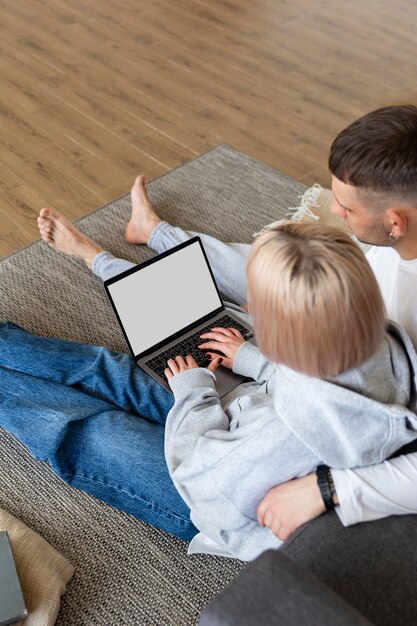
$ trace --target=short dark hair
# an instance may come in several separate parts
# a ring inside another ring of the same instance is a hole
[[[402,197],[417,203],[417,107],[412,105],[382,107],[365,115],[354,122],[338,134],[332,144],[329,159],[329,169],[334,176],[343,182],[370,192],[375,192],[394,197]]]

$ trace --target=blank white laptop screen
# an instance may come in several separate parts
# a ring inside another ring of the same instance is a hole
[[[222,302],[220,298],[199,242],[191,244],[148,265],[112,284],[107,287],[118,313],[134,354],[138,355],[222,306]]]

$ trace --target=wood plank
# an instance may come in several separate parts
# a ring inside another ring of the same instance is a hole
[[[0,254],[5,254],[37,237],[36,216],[40,206],[47,203],[73,219],[128,191],[135,175],[141,170],[149,179],[225,141],[306,183],[328,184],[327,159],[329,146],[336,133],[358,116],[381,105],[417,101],[417,62],[415,58],[417,4],[402,0],[389,1],[297,0],[291,3],[286,0],[176,0],[114,0],[105,3],[100,0],[0,0],[0,233]]]

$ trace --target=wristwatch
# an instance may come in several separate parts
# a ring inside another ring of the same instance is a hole
[[[335,504],[333,499],[336,493],[335,488],[330,469],[327,465],[319,465],[316,470],[317,483],[325,506],[326,510],[329,511],[335,508]]]

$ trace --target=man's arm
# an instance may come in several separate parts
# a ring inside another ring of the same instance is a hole
[[[412,514],[417,513],[417,453],[405,455],[373,466],[351,470],[331,470],[336,492],[334,502],[339,505],[336,510],[342,522],[346,526],[365,521],[370,521],[392,515]],[[298,527],[323,513],[325,509],[317,483],[315,473],[287,482],[270,490],[258,506],[258,521],[260,525],[268,527],[282,540],[286,540]]]
[[[417,514],[417,453],[412,453],[395,458],[377,465],[353,470],[332,470],[332,475],[340,505],[336,510],[343,524],[347,526],[360,522],[376,520],[392,515]]]
[[[257,511],[258,524],[267,527],[280,539],[285,542],[298,527],[325,512],[325,507],[317,483],[316,474],[312,473],[304,477],[292,480],[270,489],[258,506]]]

